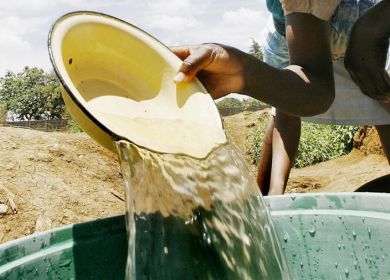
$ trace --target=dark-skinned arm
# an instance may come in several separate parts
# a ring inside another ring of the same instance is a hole
[[[184,61],[175,80],[181,82],[189,80],[196,75],[215,99],[231,92],[235,92],[248,95],[272,105],[290,114],[300,116],[309,116],[321,113],[328,109],[334,98],[334,86],[332,64],[329,39],[329,24],[309,14],[299,13],[293,13],[286,16],[286,35],[290,56],[290,66],[285,69],[278,69],[270,66],[243,52],[231,47],[221,45],[211,44],[196,46],[173,48],[174,52]]]
[[[374,99],[390,103],[390,78],[385,68],[386,58],[389,46],[390,30],[390,0],[384,0],[379,3],[370,9],[362,16],[357,21],[352,29],[345,57],[345,65],[355,83],[359,86],[363,93]]]

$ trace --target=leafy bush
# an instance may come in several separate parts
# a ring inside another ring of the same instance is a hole
[[[68,119],[68,124],[67,128],[69,132],[74,133],[82,132],[83,131],[77,122],[75,121],[71,118]]]
[[[294,167],[302,167],[329,160],[349,153],[353,147],[353,138],[359,127],[355,126],[327,125],[314,124],[303,122],[302,126],[300,142],[297,155],[294,163]],[[267,125],[267,120],[263,118],[258,120],[256,127],[248,137],[247,142],[247,153],[251,156],[252,164],[258,164],[258,160],[261,153],[264,135]]]
[[[0,102],[0,122],[6,122],[7,120],[7,109],[6,104]]]
[[[248,136],[246,140],[246,153],[250,155],[251,160],[253,164],[257,165],[259,160],[259,157],[261,153],[263,144],[263,141],[267,126],[268,122],[268,118],[259,118],[256,123],[256,124],[254,128]]]
[[[76,121],[75,121],[67,110],[66,108],[63,115],[64,118],[68,120],[67,130],[72,133],[76,133],[84,131],[82,129]]]

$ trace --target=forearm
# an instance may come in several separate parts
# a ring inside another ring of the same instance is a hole
[[[386,101],[390,101],[390,79],[388,74],[385,69],[385,65],[388,51],[390,34],[390,0],[384,0],[373,7],[364,14],[355,24],[352,30],[346,53],[345,61],[345,65],[354,80],[365,94],[374,99]]]

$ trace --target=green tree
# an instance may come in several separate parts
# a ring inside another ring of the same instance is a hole
[[[254,56],[260,60],[263,61],[263,54],[262,49],[258,42],[256,41],[252,38],[252,43],[249,50],[249,54],[253,55]]]
[[[36,68],[25,67],[22,72],[16,73],[9,71],[0,80],[0,101],[6,105],[6,108],[14,119],[25,120],[57,119],[61,117],[64,111],[64,103],[60,91],[60,84],[57,78],[53,72],[45,73],[42,69]]]
[[[238,99],[230,97],[227,97],[222,99],[216,103],[218,108],[221,109],[221,108],[225,108],[242,107],[243,106],[242,102]]]

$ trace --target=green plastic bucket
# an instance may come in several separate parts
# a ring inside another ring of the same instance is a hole
[[[381,193],[321,193],[297,195],[279,196],[266,199],[271,211],[278,235],[289,264],[292,279],[390,279],[390,195]]]
[[[266,198],[284,251],[286,255],[291,273],[293,279],[390,279],[390,195],[373,193],[338,193],[336,194],[311,194],[278,196]],[[72,225],[33,235],[0,245],[0,279],[124,279],[127,253],[127,241],[124,215],[85,223]]]
[[[70,225],[49,231],[38,233],[0,245],[0,279],[99,279],[124,279],[127,254],[127,239],[124,216],[119,216],[78,224]]]

